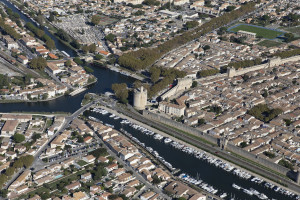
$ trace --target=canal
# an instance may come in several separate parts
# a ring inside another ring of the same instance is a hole
[[[69,112],[71,113],[77,110],[80,106],[82,100],[85,94],[89,92],[96,93],[104,93],[111,90],[111,85],[115,83],[126,83],[130,86],[135,80],[135,79],[110,70],[105,68],[95,67],[90,67],[94,70],[93,75],[99,80],[94,84],[89,86],[88,89],[81,93],[74,96],[65,96],[49,101],[45,102],[25,103],[10,103],[0,104],[0,112],[26,111],[39,112]]]
[[[277,193],[270,189],[266,188],[262,185],[255,184],[249,180],[242,179],[237,176],[223,170],[210,164],[203,160],[198,159],[192,156],[152,138],[129,126],[120,124],[120,120],[114,120],[107,115],[103,115],[94,113],[86,112],[85,115],[91,115],[98,118],[105,123],[114,124],[116,129],[119,130],[123,128],[148,146],[151,147],[155,150],[167,161],[173,165],[173,167],[181,169],[182,173],[186,173],[195,178],[197,176],[205,182],[219,190],[218,193],[225,192],[236,199],[242,200],[247,199],[247,200],[258,199],[257,197],[248,195],[241,191],[232,188],[232,183],[234,183],[248,189],[253,188],[267,195],[269,199],[288,200],[293,199],[284,195]],[[102,68],[93,67],[94,72],[93,74],[98,78],[98,82],[90,86],[86,91],[75,96],[65,96],[48,102],[26,103],[14,103],[0,104],[0,112],[28,111],[35,112],[54,112],[58,111],[67,112],[74,112],[79,108],[82,99],[87,92],[99,93],[103,93],[111,90],[111,85],[114,83],[123,83],[132,84],[136,79]],[[45,28],[45,33],[51,37],[55,42],[57,49],[67,52],[69,55],[73,56],[74,52],[62,43],[47,30]],[[0,0],[0,2],[3,2],[15,12],[17,12],[24,21],[33,23],[28,17],[24,15],[9,2],[6,0]]]
[[[104,115],[90,111],[86,111],[84,114],[87,116],[92,116],[100,120],[104,123],[113,124],[116,130],[120,130],[122,128],[147,146],[152,148],[160,154],[165,160],[173,165],[176,169],[181,169],[180,173],[184,173],[189,175],[194,178],[198,177],[205,182],[217,189],[218,189],[218,194],[225,192],[228,194],[227,200],[234,196],[234,200],[255,200],[259,198],[254,195],[250,196],[245,193],[241,190],[234,189],[231,184],[235,183],[243,188],[249,189],[252,188],[268,196],[269,199],[286,200],[290,200],[295,199],[279,193],[278,193],[271,189],[264,187],[264,181],[262,184],[258,184],[251,182],[251,178],[248,180],[243,179],[214,165],[210,164],[206,161],[195,157],[171,146],[170,144],[165,144],[163,140],[159,141],[154,139],[153,136],[149,136],[145,134],[140,131],[135,129],[128,125],[120,123],[122,119],[115,120],[109,117],[109,114]]]
[[[57,49],[61,51],[65,51],[67,53],[72,57],[74,57],[76,54],[76,52],[71,49],[63,43],[60,41],[53,35],[47,30],[49,29],[43,28],[44,32],[54,40],[55,44]],[[6,0],[0,0],[0,2],[3,2],[7,7],[11,8],[13,12],[15,12],[19,14],[21,19],[27,23],[28,22],[30,22],[35,25],[37,24],[34,22],[29,18],[21,12],[16,8],[14,7],[12,3]]]

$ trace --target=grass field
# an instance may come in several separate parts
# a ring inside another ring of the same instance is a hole
[[[251,26],[242,24],[240,25],[235,26],[237,27],[229,28],[229,31],[234,32],[239,32],[237,31],[241,30],[249,32],[256,33],[257,36],[260,36],[267,39],[273,39],[283,34],[283,33],[279,31],[271,30],[261,27]]]
[[[258,45],[268,47],[272,47],[280,45],[282,43],[278,42],[269,40],[264,40],[260,42],[259,41]]]

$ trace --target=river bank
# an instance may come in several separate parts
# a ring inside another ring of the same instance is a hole
[[[3,104],[14,103],[33,103],[42,102],[46,102],[50,101],[55,100],[65,95],[66,94],[61,94],[63,95],[58,95],[52,98],[45,99],[33,100],[7,100],[3,99],[5,100],[0,100],[0,104],[3,103]]]
[[[58,116],[67,116],[71,115],[71,113],[65,112],[30,112],[14,111],[16,112],[12,112],[9,114],[18,115],[22,115],[26,114],[39,115],[51,117]],[[4,113],[0,112],[0,114],[6,114],[8,113]]]

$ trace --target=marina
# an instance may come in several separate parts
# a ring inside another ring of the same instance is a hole
[[[215,194],[225,199],[241,199],[232,197],[233,195],[237,197],[237,193],[242,193],[244,194],[242,199],[283,199],[299,199],[299,196],[289,191],[274,185],[271,183],[266,181],[259,177],[254,176],[248,172],[234,166],[220,159],[210,155],[205,152],[196,150],[178,142],[174,141],[170,137],[165,137],[146,128],[130,121],[129,120],[120,118],[118,121],[114,119],[114,116],[108,118],[117,122],[114,124],[116,128],[120,127],[119,129],[134,141],[144,147],[147,151],[153,155],[166,165],[171,171],[178,169],[183,172],[177,177],[185,182],[197,186],[210,193]],[[201,169],[196,176],[186,172],[185,169],[176,167],[161,154],[155,147],[147,145],[145,142],[138,138],[137,133],[129,130],[132,129],[137,131],[148,138],[152,138],[155,143],[159,143],[164,146],[181,151],[182,153],[187,154],[210,165],[220,169],[237,177],[239,181],[243,180],[251,183],[256,186],[260,186],[260,190],[254,187],[242,186],[242,184],[231,184],[233,191],[228,191],[221,188],[216,188],[219,186],[209,183],[207,180],[200,178],[199,173],[201,176]],[[94,108],[91,113],[99,114],[103,116],[112,116],[109,112],[104,109]],[[267,196],[270,194],[264,194],[265,189],[269,193],[280,195],[280,198],[271,198]],[[96,117],[99,120],[103,120]]]
[[[109,112],[103,109],[103,114],[99,112],[90,113],[90,119],[101,122],[118,130],[122,129],[127,132],[150,152],[157,157],[159,156],[174,169],[181,169],[183,180],[189,183],[200,187],[208,191],[214,192],[222,198],[227,199],[275,199],[282,200],[299,199],[299,197],[287,190],[254,176],[227,163],[204,152],[195,150],[183,144],[176,142],[169,138],[153,132],[118,116],[110,117]],[[0,112],[24,111],[55,112],[55,111],[72,112],[79,108],[84,93],[71,97],[62,97],[56,100],[47,102],[31,103],[14,103],[1,106]],[[101,81],[88,88],[86,92],[90,92],[103,93],[110,90],[112,83],[118,83],[125,82],[130,85],[134,80],[123,75],[106,69],[93,68],[95,76]],[[55,42],[58,49],[66,52],[72,56],[72,50],[60,44],[58,40],[49,33],[52,38]],[[10,7],[13,6],[5,0],[0,0]],[[241,189],[233,188],[233,182]],[[30,21],[34,23],[33,19],[26,18],[26,22]],[[22,20],[26,15],[21,15]],[[48,34],[48,29],[44,31]],[[15,12],[17,10],[13,7]]]

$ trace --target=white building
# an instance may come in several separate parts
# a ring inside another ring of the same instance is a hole
[[[159,107],[158,108],[160,112],[166,113],[166,114],[180,117],[184,115],[185,107],[186,109],[185,105],[180,105],[169,103],[164,101],[159,103]]]

